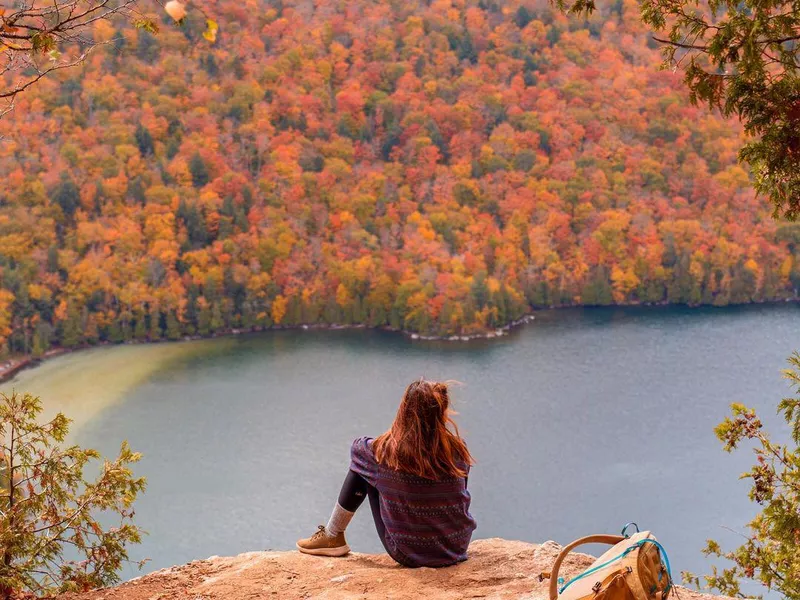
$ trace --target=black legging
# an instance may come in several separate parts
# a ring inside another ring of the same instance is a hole
[[[380,513],[380,507],[378,493],[377,489],[366,481],[363,477],[351,470],[349,470],[341,489],[338,499],[338,504],[347,511],[354,512],[360,507],[366,497],[369,497],[372,514],[376,529],[379,537],[385,549],[391,554],[391,552],[387,546],[385,536],[385,526]]]

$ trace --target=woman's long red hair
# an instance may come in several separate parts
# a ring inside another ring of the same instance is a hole
[[[373,441],[373,451],[378,462],[390,468],[433,480],[451,477],[466,477],[468,466],[475,463],[453,420],[447,383],[422,380],[410,384],[407,388],[391,428]]]

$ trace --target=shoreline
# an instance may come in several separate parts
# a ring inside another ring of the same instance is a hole
[[[332,324],[320,323],[283,326],[255,327],[246,329],[242,328],[234,328],[213,333],[209,335],[187,335],[175,340],[162,339],[158,340],[132,340],[124,342],[101,341],[94,344],[86,344],[70,348],[60,347],[50,349],[38,357],[32,356],[11,357],[0,363],[0,384],[6,383],[21,371],[38,366],[45,361],[63,355],[105,346],[162,344],[213,339],[272,331],[307,330],[348,330],[367,329],[397,333],[413,341],[436,341],[452,343],[463,343],[475,340],[494,339],[508,335],[511,331],[536,320],[536,313],[571,308],[607,308],[646,307],[663,308],[673,306],[682,306],[690,308],[700,308],[704,307],[719,308],[779,304],[800,303],[800,298],[790,298],[782,300],[754,302],[716,307],[712,305],[689,305],[664,303],[636,303],[601,306],[565,305],[549,307],[531,312],[502,326],[481,333],[445,335],[427,335],[386,326],[370,327],[365,324]]]
[[[36,367],[46,360],[62,355],[96,346],[84,346],[77,348],[54,348],[47,351],[40,356],[26,356],[19,358],[10,358],[5,360],[0,366],[0,383],[5,383],[11,379],[20,372],[26,369]]]
[[[86,344],[69,348],[61,347],[50,349],[40,356],[26,356],[7,359],[0,364],[0,384],[6,383],[21,371],[38,366],[45,361],[63,355],[106,346],[133,345],[151,345],[205,340],[272,331],[309,330],[347,330],[368,329],[398,333],[412,340],[428,341],[465,342],[479,339],[492,339],[506,335],[513,329],[534,320],[535,316],[530,313],[521,318],[489,331],[479,333],[445,336],[425,335],[389,327],[370,327],[364,324],[327,324],[321,323],[284,326],[255,327],[246,329],[242,328],[234,328],[213,333],[209,335],[187,335],[175,340],[162,339],[158,340],[132,340],[124,342],[101,341],[94,344]]]

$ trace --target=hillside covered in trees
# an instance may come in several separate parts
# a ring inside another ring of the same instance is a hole
[[[474,333],[506,323],[537,307],[577,304],[646,303],[724,304],[795,298],[800,287],[800,225],[772,221],[767,200],[756,197],[735,157],[743,138],[738,124],[690,105],[679,74],[659,70],[660,52],[639,21],[638,5],[631,0],[609,0],[587,21],[563,16],[542,0],[361,0],[218,1],[214,7],[221,29],[213,46],[200,39],[205,25],[197,14],[176,28],[165,19],[158,35],[98,21],[91,35],[108,43],[92,53],[85,67],[60,72],[19,97],[15,113],[0,122],[0,330],[7,352],[41,353],[52,345],[70,346],[104,340],[161,339],[233,329],[309,323],[362,323],[444,335]]]

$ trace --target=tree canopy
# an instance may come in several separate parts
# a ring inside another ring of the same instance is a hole
[[[743,1],[699,0],[640,0],[639,6],[642,22],[661,34],[652,38],[662,44],[666,68],[682,68],[691,100],[719,109],[726,115],[737,115],[752,138],[742,148],[738,156],[752,168],[756,190],[770,198],[774,206],[774,216],[794,220],[800,216],[800,82],[798,57],[800,36],[800,4],[795,0],[747,0]],[[595,0],[555,0],[561,8],[575,14],[595,11]]]
[[[745,137],[737,121],[690,104],[679,74],[657,69],[662,60],[632,0],[603,6],[585,20],[568,18],[545,2],[489,1],[374,3],[357,0],[345,5],[274,2],[254,17],[248,5],[219,4],[230,20],[216,44],[197,43],[208,24],[191,10],[179,27],[162,27],[159,34],[99,20],[91,28],[93,41],[115,40],[97,49],[79,69],[59,71],[18,97],[14,119],[0,120],[0,181],[0,334],[9,352],[41,353],[55,344],[70,346],[108,341],[169,339],[241,329],[320,323],[360,323],[449,336],[489,331],[537,307],[637,303],[725,304],[796,298],[800,280],[800,228],[771,220],[769,202],[753,194],[748,171],[736,162]]]

